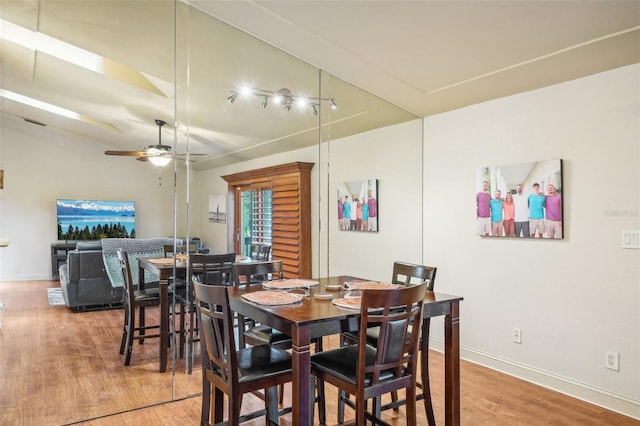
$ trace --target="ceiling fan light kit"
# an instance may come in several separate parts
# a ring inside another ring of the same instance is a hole
[[[261,98],[260,106],[265,110],[271,104],[280,105],[287,111],[291,111],[292,105],[300,109],[308,108],[313,116],[317,115],[322,101],[327,102],[331,110],[337,109],[337,104],[333,98],[308,97],[295,95],[290,89],[284,88],[274,91],[250,87],[244,87],[238,90],[232,90],[226,101],[232,104],[239,98],[245,98],[256,97]]]
[[[164,121],[156,118],[155,122],[158,127],[159,135],[158,140],[158,144],[149,146],[143,151],[105,151],[106,155],[132,156],[136,156],[137,160],[145,162],[148,161],[154,165],[159,167],[163,167],[170,163],[173,158],[171,151],[171,146],[162,144],[161,137],[162,127],[167,123]]]

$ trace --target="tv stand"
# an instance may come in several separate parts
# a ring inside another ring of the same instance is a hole
[[[77,242],[58,242],[51,244],[51,256],[52,278],[54,280],[59,280],[59,270],[60,266],[66,263],[67,259],[67,255],[68,251],[75,250]]]

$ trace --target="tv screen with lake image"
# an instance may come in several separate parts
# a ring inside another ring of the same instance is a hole
[[[57,199],[57,232],[59,240],[97,240],[105,238],[135,238],[135,201],[110,201],[88,200]]]

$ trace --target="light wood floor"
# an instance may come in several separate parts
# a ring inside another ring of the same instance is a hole
[[[122,310],[114,310],[74,313],[63,306],[48,306],[45,288],[58,286],[57,281],[24,281],[20,282],[0,282],[0,301],[5,307],[0,313],[0,425],[55,425],[78,424],[96,426],[153,424],[158,425],[198,425],[200,416],[200,370],[196,369],[192,375],[185,374],[183,361],[177,361],[174,382],[171,371],[162,374],[157,371],[157,339],[147,340],[144,345],[135,347],[131,366],[125,368],[118,353],[122,323]],[[471,363],[461,361],[461,417],[463,425],[640,425],[638,421]],[[429,354],[434,407],[438,424],[444,424],[442,354],[433,351]],[[327,384],[328,400],[327,425],[335,425],[336,392]],[[404,408],[399,413],[387,412],[384,418],[393,425],[405,425]],[[252,396],[246,396],[243,409],[258,408],[262,401]],[[424,411],[419,404],[418,424],[426,424]],[[325,348],[335,345],[338,341],[333,337],[325,342]],[[282,418],[281,424],[291,424],[290,415]],[[260,419],[246,424],[263,425],[265,420]],[[347,408],[347,419],[354,417]],[[148,321],[154,320],[152,313]]]

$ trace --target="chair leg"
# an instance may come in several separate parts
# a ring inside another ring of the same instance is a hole
[[[180,318],[179,341],[179,356],[180,358],[184,358],[185,335],[185,311],[184,306],[181,302],[180,305]]]
[[[140,330],[139,334],[140,336],[144,336],[146,334],[145,325],[145,307],[140,305],[139,310],[139,324]],[[139,338],[139,343],[142,344],[144,343],[144,337],[143,337]]]
[[[203,364],[202,373],[202,392],[201,415],[201,426],[209,425],[210,415],[212,409],[211,405],[213,404],[211,392],[212,394],[212,384],[207,380],[206,375],[206,368]]]
[[[432,426],[436,425],[431,396],[429,380],[423,380],[422,386],[423,398],[424,405],[427,418],[428,422],[428,425]],[[424,377],[429,377],[428,370],[428,363],[427,361],[423,367],[426,374],[423,374]]]
[[[130,308],[129,313],[127,327],[127,339],[125,351],[125,356],[124,365],[126,366],[130,365],[131,357],[133,348],[133,344],[135,331],[135,308]]]
[[[124,310],[123,332],[119,351],[120,355],[124,354],[126,344],[127,340],[127,334],[129,319],[129,306],[125,305],[123,310]]]
[[[337,417],[337,421],[340,425],[344,424],[345,404],[344,399],[348,398],[347,397],[347,393],[343,390],[339,390],[338,393],[338,404]]]
[[[276,386],[265,389],[266,400],[267,410],[267,424],[271,424],[278,425],[279,423],[278,393],[278,390]]]

